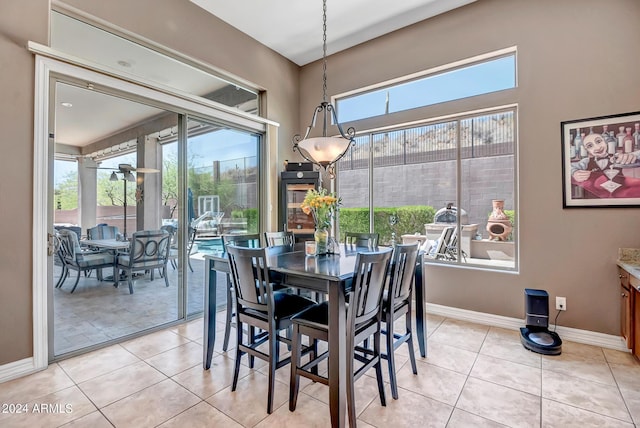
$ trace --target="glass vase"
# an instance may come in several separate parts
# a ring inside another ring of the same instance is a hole
[[[329,234],[328,229],[324,228],[320,228],[315,230],[314,235],[314,239],[316,243],[316,254],[319,255],[323,254],[327,254],[327,247]]]

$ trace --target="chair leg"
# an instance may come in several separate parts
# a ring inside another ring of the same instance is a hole
[[[74,285],[70,292],[71,293],[73,293],[77,286],[78,285],[81,273],[81,270],[78,270],[78,274]]]
[[[127,277],[130,294],[133,294],[133,286],[132,275],[133,275],[132,271],[130,271],[127,273]]]
[[[248,341],[250,345],[253,345],[254,343],[256,333],[256,329],[254,326],[250,326],[248,330]],[[248,356],[249,362],[249,368],[253,369],[254,368],[255,358],[253,355],[249,354]],[[239,323],[237,323],[236,328],[240,328]]]
[[[380,327],[374,335],[374,355],[377,359],[377,362],[375,366],[376,370],[376,375],[381,404],[382,406],[386,406],[386,400],[384,387],[384,383],[382,375],[382,365],[381,363],[382,359],[380,355],[380,348],[381,338]],[[355,408],[354,410],[354,423],[355,421]]]
[[[162,276],[163,276],[165,281],[166,287],[169,287],[169,282],[167,272],[167,267],[166,263],[165,263],[162,269]]]
[[[300,375],[296,372],[301,359],[301,339],[298,325],[294,323],[293,326],[292,342],[291,361],[290,392],[289,401],[289,410],[293,412],[296,408],[299,386],[299,379]],[[315,353],[310,357],[315,359]]]
[[[393,399],[398,399],[398,393],[396,373],[395,369],[394,346],[394,331],[393,314],[388,314],[386,322],[386,341],[387,359],[389,372],[389,376],[392,395]]]
[[[355,349],[351,340],[351,346],[347,347],[347,365],[346,381],[347,405],[349,424],[350,427],[356,427],[355,394],[354,385],[355,381],[354,376],[354,355]]]
[[[413,336],[411,324],[411,307],[409,307],[409,311],[406,315],[406,329],[409,334],[408,341],[407,339],[407,344],[409,348],[409,353],[410,361],[412,369],[414,375],[417,375],[417,369],[415,355],[415,350],[413,344]]]
[[[63,265],[60,277],[57,282],[55,286],[55,288],[60,288],[66,279],[68,275],[68,270],[65,265],[64,267]]]
[[[238,379],[240,367],[241,358],[242,354],[240,350],[240,345],[242,342],[242,325],[238,320],[236,330],[237,328],[236,335],[237,339],[235,364],[233,381],[232,386],[232,391],[236,390]]]
[[[226,317],[226,321],[224,337],[223,344],[223,352],[227,352],[230,334],[231,325],[233,316],[233,304],[232,297],[230,279],[228,274],[227,276],[227,287],[226,291],[227,296],[226,313],[227,313]]]
[[[268,386],[267,409],[267,413],[271,415],[273,408],[273,400],[275,381],[275,375],[276,367],[278,359],[278,351],[279,349],[277,336],[277,332],[275,329],[275,322],[271,322],[271,327],[269,333],[269,367]]]

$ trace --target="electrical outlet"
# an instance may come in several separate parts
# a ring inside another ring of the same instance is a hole
[[[559,310],[565,311],[566,309],[566,298],[564,297],[556,297],[556,309]]]

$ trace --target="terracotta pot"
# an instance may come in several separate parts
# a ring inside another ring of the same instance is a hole
[[[513,228],[512,224],[508,217],[504,212],[504,200],[492,200],[493,210],[488,220],[486,229],[489,233],[491,240],[501,241],[505,241],[507,237]]]

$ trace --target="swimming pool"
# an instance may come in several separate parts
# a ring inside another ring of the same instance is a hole
[[[197,247],[197,251],[195,248],[194,252],[208,253],[212,253],[219,252],[223,250],[222,237],[214,237],[212,238],[205,238],[195,239],[194,243]]]

